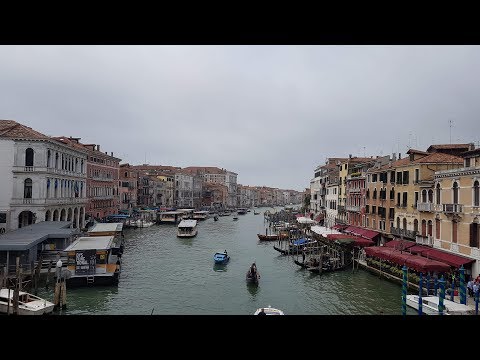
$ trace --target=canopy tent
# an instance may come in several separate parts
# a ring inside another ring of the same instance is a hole
[[[323,236],[332,241],[343,239],[348,239],[352,240],[353,245],[361,247],[370,246],[374,245],[374,243],[372,240],[361,238],[357,236],[345,234],[337,233],[330,233],[328,234],[324,234]]]
[[[342,234],[338,231],[334,230],[321,226],[316,225],[311,227],[311,231],[319,235],[325,236],[325,234]]]
[[[349,226],[343,230],[344,232],[348,233],[368,239],[372,240],[380,234],[380,233],[375,231],[362,228],[354,226]]]
[[[404,250],[416,245],[416,243],[408,240],[395,239],[390,241],[385,244],[385,247],[394,248],[398,250]]]

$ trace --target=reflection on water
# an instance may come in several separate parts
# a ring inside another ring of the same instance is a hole
[[[226,272],[227,270],[227,264],[220,264],[214,263],[213,268],[214,271],[219,272]]]
[[[247,282],[247,288],[248,292],[252,295],[253,299],[259,293],[260,287],[258,284],[250,283]]]

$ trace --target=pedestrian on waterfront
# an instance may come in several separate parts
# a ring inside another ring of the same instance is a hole
[[[265,310],[264,312],[264,308],[261,308],[261,311],[256,315],[266,315]]]
[[[473,297],[473,288],[474,282],[472,278],[471,277],[467,284],[467,287],[469,296]]]
[[[473,286],[473,292],[474,296],[477,296],[477,293],[479,289],[479,282],[475,281],[474,285]]]
[[[302,252],[302,260],[304,264],[305,261],[306,251],[306,247],[303,247]]]

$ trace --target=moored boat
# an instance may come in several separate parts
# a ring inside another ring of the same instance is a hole
[[[18,315],[40,315],[47,314],[52,312],[54,308],[54,304],[44,299],[24,291],[19,291],[19,298]],[[9,314],[13,314],[13,302],[14,290],[6,288],[2,288],[0,291],[0,313]]]
[[[458,303],[445,299],[444,300],[444,306],[443,315],[475,315],[475,309],[466,305]],[[439,296],[426,296],[422,298],[422,313],[428,315],[439,315],[438,307],[439,305]],[[406,304],[411,307],[418,311],[419,299],[419,295],[407,295],[406,300]]]

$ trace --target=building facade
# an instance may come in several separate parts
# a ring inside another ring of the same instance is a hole
[[[77,149],[38,132],[13,120],[0,120],[0,179],[1,190],[0,195],[0,233],[5,232],[41,221],[71,221],[73,227],[83,227],[85,223],[86,187],[86,172],[87,152],[81,149]]]

